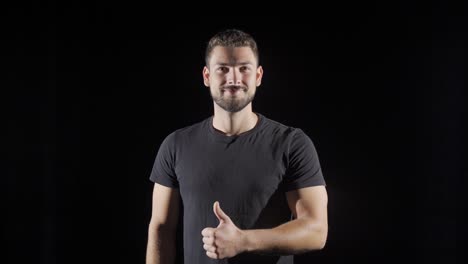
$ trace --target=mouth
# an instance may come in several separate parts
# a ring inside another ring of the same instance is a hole
[[[242,87],[236,87],[230,86],[232,87],[227,87],[222,89],[223,92],[229,92],[231,94],[235,94],[239,92],[239,91],[243,91],[246,89]]]

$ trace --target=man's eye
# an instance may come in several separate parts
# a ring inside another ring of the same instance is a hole
[[[220,67],[219,66],[218,71],[223,73],[228,72],[228,68],[226,67]]]

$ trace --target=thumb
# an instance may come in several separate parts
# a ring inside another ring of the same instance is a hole
[[[231,220],[227,214],[221,209],[218,201],[216,201],[213,206],[213,209],[215,214],[221,223],[222,222],[231,222]]]

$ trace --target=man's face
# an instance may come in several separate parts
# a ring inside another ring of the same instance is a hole
[[[256,87],[260,85],[263,72],[261,65],[257,67],[257,62],[254,54],[250,47],[228,47],[216,46],[212,51],[208,67],[204,67],[203,71],[204,83],[207,87],[210,87],[210,92],[214,102],[223,109],[228,112],[236,112],[240,111],[250,104],[255,97]]]

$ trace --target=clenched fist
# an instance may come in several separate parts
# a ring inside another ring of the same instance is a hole
[[[230,217],[223,212],[220,207],[219,202],[215,202],[213,206],[214,213],[220,222],[216,228],[207,227],[202,230],[203,241],[204,245],[203,246],[206,251],[207,256],[213,259],[218,259],[229,258],[245,251],[244,246],[244,232],[235,225],[230,218]]]

